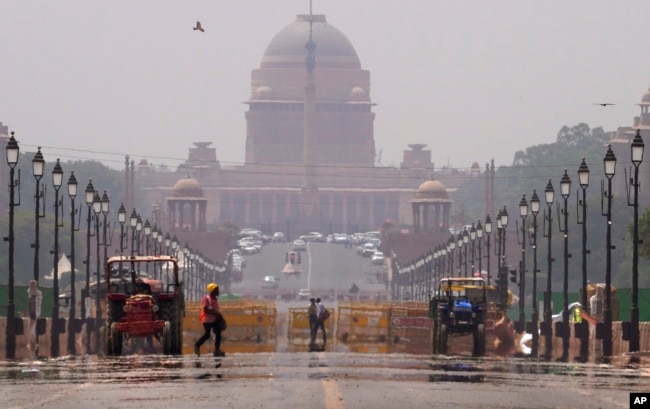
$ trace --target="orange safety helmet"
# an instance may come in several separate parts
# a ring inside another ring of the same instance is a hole
[[[207,286],[207,290],[210,295],[214,290],[219,288],[219,285],[215,283],[209,283]]]

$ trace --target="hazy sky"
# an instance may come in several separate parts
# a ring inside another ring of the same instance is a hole
[[[650,1],[564,1],[314,0],[313,13],[326,15],[328,22],[343,32],[356,48],[363,68],[371,71],[371,99],[376,103],[375,140],[384,165],[398,166],[408,143],[427,143],[436,166],[469,167],[474,160],[482,165],[493,157],[498,165],[511,163],[515,152],[532,145],[553,142],[561,126],[582,123],[610,130],[629,125],[640,111],[636,105],[650,85]],[[174,166],[186,158],[192,141],[211,141],[223,165],[244,162],[246,101],[249,97],[251,69],[257,68],[268,43],[278,31],[309,10],[309,0],[223,0],[189,1],[167,0],[55,0],[1,0],[0,5],[0,120],[15,132],[23,150],[33,151],[41,144],[46,161],[96,158],[114,167],[122,167],[124,154]],[[191,28],[198,19],[207,31],[200,33]],[[613,102],[616,106],[599,107],[594,102]]]

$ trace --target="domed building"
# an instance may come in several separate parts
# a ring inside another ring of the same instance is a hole
[[[420,185],[415,195],[415,198],[410,201],[413,213],[413,224],[415,232],[447,231],[449,226],[449,215],[452,202],[450,199],[447,191],[442,183],[436,180],[428,180]],[[434,222],[430,225],[430,220]]]
[[[310,15],[298,15],[295,21],[278,32],[268,45],[261,59],[260,67],[252,72],[251,93],[246,114],[247,129],[246,142],[246,162],[270,164],[302,164],[304,160],[305,110],[305,63],[308,52],[305,45],[311,35],[315,44],[314,57],[315,116],[313,120],[314,148],[318,153],[315,165],[327,165],[374,166],[375,150],[373,131],[374,115],[369,95],[370,85],[370,73],[361,68],[359,57],[351,43],[342,32],[327,22],[324,15],[312,15],[310,24]]]
[[[210,142],[194,142],[186,162],[173,171],[148,168],[147,173],[127,164],[127,192],[144,191],[150,203],[167,203],[165,207],[158,205],[154,222],[180,229],[193,229],[196,209],[203,209],[196,228],[209,230],[225,221],[231,221],[242,227],[252,227],[270,233],[281,230],[289,238],[311,231],[351,233],[378,229],[384,219],[391,219],[401,226],[411,226],[414,205],[421,210],[417,219],[418,229],[429,230],[448,226],[450,199],[426,196],[439,193],[422,191],[412,200],[417,189],[431,183],[444,183],[443,192],[452,191],[470,176],[456,172],[437,172],[431,160],[431,151],[422,143],[409,144],[398,167],[378,166],[380,155],[375,149],[373,103],[370,97],[370,74],[362,66],[358,55],[350,40],[322,15],[298,15],[295,20],[284,27],[269,41],[258,66],[252,70],[249,99],[246,103],[245,163],[241,165],[221,165]],[[179,178],[179,174],[189,174],[194,182]],[[421,183],[435,176],[436,180]]]

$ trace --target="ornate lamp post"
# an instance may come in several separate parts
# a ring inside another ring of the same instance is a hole
[[[59,246],[58,238],[59,234],[59,208],[62,204],[59,195],[59,191],[62,184],[63,174],[59,158],[57,161],[52,172],[53,184],[55,192],[55,213],[53,263],[54,270],[53,277],[53,301],[52,314],[51,337],[51,357],[58,357],[60,348],[59,339],[60,334],[59,323],[59,287],[58,276]]]
[[[568,360],[570,327],[569,326],[568,295],[568,265],[570,256],[568,250],[568,215],[567,204],[570,193],[571,181],[565,168],[564,174],[561,179],[560,186],[561,195],[564,200],[564,205],[561,211],[562,216],[564,216],[564,228],[560,227],[560,231],[564,234],[564,264],[563,287],[562,333],[563,347],[563,352],[560,360],[565,362]]]
[[[552,355],[552,335],[553,327],[551,298],[552,290],[552,261],[553,263],[551,242],[552,236],[552,206],[554,202],[554,189],[551,182],[550,178],[545,189],[545,199],[547,206],[548,213],[544,218],[548,222],[545,234],[547,238],[547,287],[544,299],[544,318],[545,340],[545,355],[547,360],[550,360]]]
[[[636,135],[631,145],[631,151],[632,161],[634,168],[634,178],[631,183],[634,188],[634,193],[632,205],[634,209],[633,230],[633,259],[632,282],[631,307],[629,339],[629,351],[634,352],[639,351],[639,318],[638,295],[638,248],[640,243],[639,238],[638,204],[639,186],[639,167],[643,159],[644,147],[644,142],[638,129]],[[629,193],[628,196],[628,205],[630,205],[629,200]]]
[[[149,256],[150,251],[149,246],[149,239],[152,233],[152,229],[149,221],[148,218],[145,222],[143,229],[144,229],[145,241],[145,256]],[[146,266],[146,274],[149,275],[149,263],[147,263]]]
[[[581,302],[583,309],[587,310],[589,305],[589,301],[587,297],[587,254],[589,254],[589,250],[587,250],[587,226],[586,222],[587,212],[586,189],[589,183],[589,169],[583,157],[578,170],[579,181],[582,192],[582,199],[577,200],[578,210],[582,207],[582,221],[579,216],[579,212],[577,212],[577,223],[582,225],[582,271]],[[588,322],[584,320],[580,323],[580,337],[581,341],[580,348],[580,358],[584,363],[588,358],[588,347],[589,341]]]
[[[535,189],[530,202],[530,209],[533,216],[533,226],[531,239],[531,243],[533,250],[533,273],[532,296],[532,315],[531,319],[532,323],[532,342],[531,355],[534,359],[538,357],[539,336],[538,329],[538,323],[539,319],[537,301],[537,274],[538,270],[537,263],[537,218],[540,208],[540,201]]]
[[[469,233],[469,240],[471,243],[471,254],[470,265],[472,276],[473,276],[476,270],[475,269],[475,256],[476,242],[477,234],[476,229],[474,223],[472,223]],[[479,270],[479,275],[480,273],[480,268]]]
[[[124,225],[126,222],[126,210],[122,202],[118,211],[118,221],[120,225],[120,246],[119,251],[120,255],[119,270],[119,275],[123,274],[122,273],[122,259],[124,248]]]
[[[506,229],[509,220],[509,216],[505,205],[500,213],[500,221],[502,232],[502,255],[499,261],[499,271],[500,283],[502,283],[501,291],[501,302],[503,306],[507,302],[508,274],[507,268],[506,251]]]
[[[76,308],[75,267],[75,250],[74,235],[76,230],[75,225],[75,216],[77,212],[75,204],[75,200],[77,193],[78,184],[73,170],[68,180],[68,194],[71,200],[71,228],[70,233],[71,247],[70,252],[71,274],[71,286],[70,307],[68,325],[68,354],[76,354],[75,345],[75,332]]]
[[[135,256],[135,241],[136,243],[135,235],[135,231],[138,219],[138,215],[135,208],[134,208],[130,216],[129,221],[130,226],[132,231],[131,240],[131,256]]]
[[[90,179],[84,192],[85,196],[85,201],[87,205],[87,223],[86,246],[86,258],[85,262],[86,266],[86,275],[84,295],[84,301],[81,306],[82,310],[82,315],[86,322],[86,343],[87,353],[90,349],[90,335],[91,331],[89,317],[90,319],[90,258],[91,254],[90,245],[90,237],[92,236],[91,225],[93,215],[92,209],[95,191],[94,187],[92,183],[92,179]]]
[[[466,229],[463,232],[463,238],[462,238],[464,249],[464,269],[465,277],[468,277],[468,257],[469,237],[469,233]]]
[[[612,179],[615,173],[616,163],[616,158],[611,148],[610,144],[603,161],[604,165],[605,175],[608,180],[608,184],[607,191],[602,195],[607,197],[607,211],[603,215],[607,217],[606,244],[606,276],[605,303],[603,311],[604,317],[603,346],[603,353],[605,357],[611,357],[612,353],[612,322],[611,299],[611,254],[612,246],[611,242],[612,194]],[[603,187],[601,184],[601,191]]]
[[[458,272],[457,276],[460,277],[461,275],[461,271],[463,256],[463,252],[462,250],[464,242],[462,233],[458,233],[457,238],[456,245],[458,249]]]
[[[136,253],[137,255],[141,255],[141,234],[143,227],[143,223],[140,214],[138,214],[137,219],[135,231],[136,231]]]
[[[522,222],[521,233],[522,231],[521,250],[521,261],[519,275],[519,311],[518,332],[525,332],[525,313],[524,309],[525,305],[525,284],[526,262],[526,220],[528,216],[528,204],[524,194],[519,203],[519,211]]]
[[[34,224],[35,230],[35,240],[33,245],[34,251],[33,273],[34,275],[33,279],[38,283],[40,272],[39,259],[40,243],[39,230],[40,218],[45,217],[44,201],[43,204],[43,210],[40,209],[40,199],[44,197],[45,190],[40,181],[43,175],[45,162],[39,146],[38,150],[32,161],[32,165],[33,175],[36,181],[35,206],[35,220]]]
[[[14,132],[12,132],[6,148],[6,155],[7,163],[10,168],[10,181],[9,188],[10,192],[9,213],[9,229],[8,236],[4,239],[9,242],[8,268],[9,272],[8,282],[7,315],[6,344],[6,359],[15,359],[16,341],[16,326],[15,313],[14,288],[14,207],[20,205],[15,200],[15,189],[19,184],[19,180],[15,179],[15,168],[18,162],[19,152],[19,147],[14,137]]]
[[[95,298],[96,303],[95,316],[95,325],[94,329],[95,335],[95,351],[99,354],[100,346],[99,334],[100,322],[100,316],[101,312],[99,302],[99,298],[100,288],[99,283],[101,255],[100,252],[101,241],[99,232],[100,224],[100,218],[102,207],[101,199],[98,192],[95,190],[92,203],[95,221],[96,254],[96,273],[97,277],[96,281]]]
[[[451,276],[455,276],[454,271],[454,251],[456,246],[456,242],[455,237],[451,236],[448,243],[448,252],[450,256],[449,263],[449,270],[448,275]]]
[[[475,231],[477,241],[478,245],[477,244],[478,250],[478,270],[481,275],[482,275],[482,245],[483,231],[484,233],[483,227],[480,220],[479,220],[476,226]]]
[[[490,257],[490,238],[492,230],[492,222],[489,214],[487,214],[485,219],[484,230],[486,234],[486,249],[487,265],[487,269],[488,285],[490,285],[491,281]]]

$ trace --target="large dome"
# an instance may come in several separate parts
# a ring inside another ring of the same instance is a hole
[[[449,198],[448,194],[443,184],[436,180],[428,180],[421,184],[416,194],[416,199],[433,199],[448,200]]]
[[[177,198],[203,198],[204,195],[203,190],[195,179],[188,177],[178,180],[172,190],[171,196]]]
[[[309,39],[310,23],[310,15],[298,15],[295,21],[284,28],[273,38],[267,47],[261,62],[261,68],[275,68],[304,67],[307,53],[305,45]],[[324,15],[312,15],[312,41],[317,45],[314,52],[316,59],[316,68],[339,68],[360,69],[361,67],[359,59],[355,50],[351,43],[343,33],[333,26],[327,23]]]

